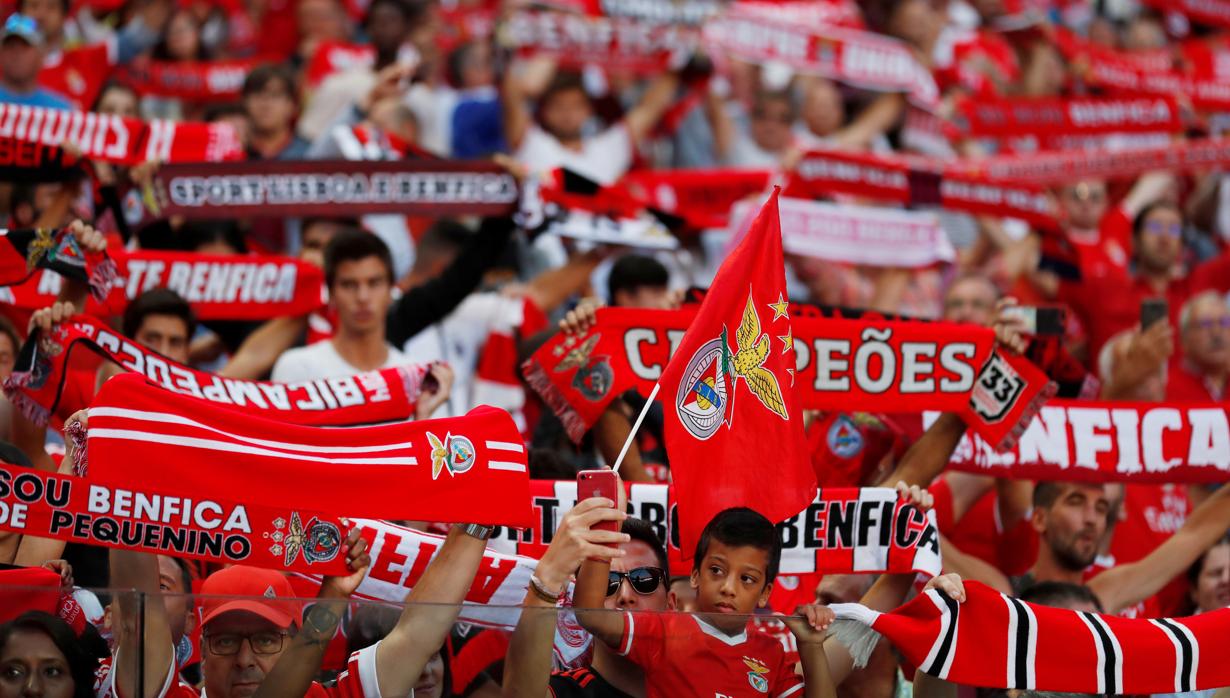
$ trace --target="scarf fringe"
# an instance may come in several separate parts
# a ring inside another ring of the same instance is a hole
[[[1049,380],[1045,387],[1041,389],[1025,407],[1020,418],[1016,424],[1004,437],[996,449],[1001,452],[1014,448],[1018,440],[1043,406],[1058,393],[1058,383]]]
[[[89,271],[88,283],[92,297],[101,304],[105,302],[112,288],[117,287],[120,283],[120,279],[117,265],[113,259],[106,257],[101,262],[91,265],[92,267]]]
[[[87,427],[80,421],[73,421],[65,427],[65,435],[73,444],[72,457],[73,472],[75,476],[84,477],[88,474],[87,445]]]
[[[547,404],[552,411],[561,421],[567,434],[574,444],[579,444],[589,428],[579,414],[569,403],[567,398],[551,381],[543,367],[531,358],[526,360],[522,365],[522,371],[527,383]]]
[[[882,636],[871,627],[856,619],[837,618],[830,627],[828,631],[828,636],[845,647],[852,657],[854,669],[864,668],[868,663],[870,658]]]

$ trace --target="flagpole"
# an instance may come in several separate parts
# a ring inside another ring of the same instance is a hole
[[[660,383],[655,383],[653,388],[637,418],[632,426],[631,430],[612,468],[617,473],[634,438],[659,391],[660,387]]]

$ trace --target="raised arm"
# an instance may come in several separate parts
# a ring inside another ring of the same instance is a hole
[[[152,554],[113,549],[110,553],[111,586],[116,590],[116,610],[112,617],[112,627],[116,634],[116,653],[115,680],[116,692],[118,696],[153,698],[160,695],[169,676],[176,671],[175,655],[171,629],[160,591],[157,557]],[[143,693],[137,694],[138,685],[145,687]]]
[[[555,610],[559,598],[566,590],[572,576],[584,559],[592,557],[609,560],[619,555],[619,549],[605,544],[625,542],[630,538],[624,533],[591,529],[594,524],[605,521],[620,522],[627,517],[625,513],[608,505],[610,500],[591,498],[578,503],[562,520],[548,549],[535,568],[532,585],[527,591],[520,616],[505,658],[502,693],[503,698],[542,698],[549,695],[549,677],[552,665],[553,639],[557,621]]]
[[[295,636],[272,670],[268,673],[253,698],[300,698],[308,693],[314,677],[318,674],[326,648],[336,633],[341,617],[346,612],[347,602],[366,574],[370,561],[365,540],[359,537],[359,529],[352,530],[342,548],[351,575],[324,578],[316,601],[304,616],[302,629]]]
[[[304,335],[308,325],[308,320],[306,316],[280,317],[265,322],[247,337],[227,363],[217,374],[224,377],[251,380],[257,380],[267,376],[281,354],[295,345],[299,338]]]
[[[532,116],[526,103],[531,95],[541,91],[551,79],[556,69],[555,61],[546,57],[537,57],[519,65],[522,71],[513,70],[511,65],[506,71],[501,82],[501,105],[505,137],[511,152],[519,149],[532,123]]]
[[[637,105],[626,113],[624,121],[631,140],[635,143],[643,139],[649,134],[672,104],[679,84],[678,76],[673,72],[663,72],[656,76],[645,91]]]
[[[966,424],[956,415],[949,412],[940,415],[927,431],[909,448],[894,472],[884,479],[878,486],[886,486],[890,483],[902,481],[909,485],[926,487],[943,471],[966,429]]]
[[[1230,484],[1224,484],[1191,513],[1181,528],[1144,558],[1134,563],[1117,566],[1094,577],[1088,584],[1101,601],[1106,613],[1114,614],[1155,594],[1178,574],[1185,570],[1202,554],[1230,529]]]

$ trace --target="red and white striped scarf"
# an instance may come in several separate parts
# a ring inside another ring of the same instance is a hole
[[[889,639],[900,653],[925,673],[954,683],[980,687],[1090,694],[1146,694],[1196,691],[1230,685],[1230,608],[1179,619],[1128,619],[1031,604],[1004,595],[978,582],[965,581],[967,600],[962,604],[935,590],[929,590],[891,613],[879,613],[858,604],[832,604],[839,622],[833,629],[839,640],[852,646],[857,662],[869,647],[859,629],[841,623],[851,621],[868,626]]]

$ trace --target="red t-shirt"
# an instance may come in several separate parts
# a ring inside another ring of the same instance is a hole
[[[1178,364],[1171,366],[1167,376],[1166,397],[1167,402],[1219,402],[1227,399],[1227,394],[1218,395],[1214,386],[1185,362],[1178,362]]]
[[[1022,519],[1005,530],[996,510],[996,493],[994,489],[987,492],[970,507],[959,521],[954,521],[952,493],[946,479],[939,477],[927,488],[935,499],[935,509],[938,527],[953,545],[963,552],[974,556],[994,566],[1008,576],[1024,574],[1035,562],[1037,555],[1037,536],[1027,520]]]
[[[690,696],[709,698],[718,695],[731,697],[776,698],[801,694],[804,684],[801,677],[795,674],[780,642],[766,634],[747,627],[736,636],[729,636],[692,614],[627,613],[625,617],[624,630],[617,652],[644,668],[648,698],[679,698]]]
[[[1151,485],[1130,484],[1126,486],[1122,513],[1123,519],[1116,525],[1110,550],[1116,565],[1138,562],[1167,540],[1183,525],[1192,509],[1184,486],[1176,484]],[[1154,597],[1156,607],[1161,613],[1176,612],[1182,606],[1187,586],[1182,570],[1175,570],[1176,577]]]
[[[376,666],[376,649],[378,643],[351,654],[345,671],[338,676],[334,686],[326,687],[314,682],[305,694],[305,698],[380,698]],[[204,692],[198,693],[196,689],[183,681],[176,672],[168,672],[166,680],[158,694],[158,698],[201,698]],[[111,673],[113,658],[107,658],[100,666],[95,675],[95,695],[99,698],[120,698]]]
[[[1131,239],[1131,221],[1123,210],[1117,207],[1109,211],[1102,219],[1098,231],[1084,231],[1068,230],[1066,236],[1076,255],[1076,262],[1083,280],[1106,276],[1126,276],[1130,261]]]

